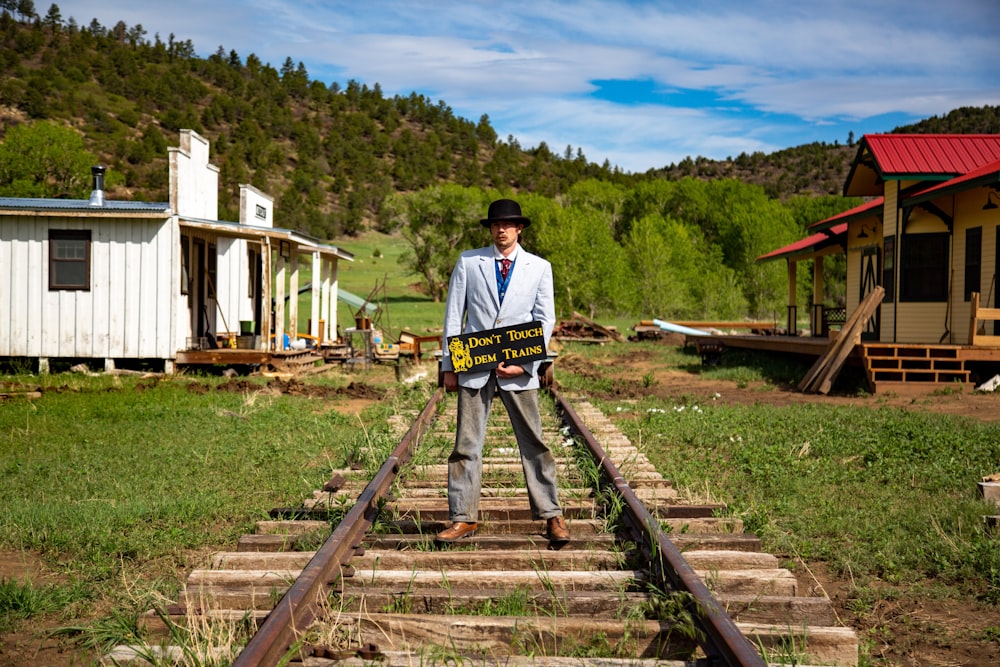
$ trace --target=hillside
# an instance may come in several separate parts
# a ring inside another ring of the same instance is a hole
[[[578,148],[554,152],[545,144],[525,149],[512,137],[500,140],[485,114],[477,122],[457,117],[444,102],[433,103],[423,95],[385,97],[378,83],[347,82],[328,85],[310,78],[304,66],[288,57],[280,69],[221,47],[209,58],[196,58],[191,40],[148,38],[143,25],[129,26],[120,21],[109,29],[95,20],[82,27],[52,6],[44,17],[2,10],[0,18],[0,134],[15,124],[43,119],[65,124],[81,132],[86,148],[109,167],[108,189],[113,197],[160,201],[167,200],[166,150],[181,128],[192,128],[212,141],[213,161],[221,170],[220,216],[229,220],[238,217],[238,183],[250,183],[274,196],[286,225],[326,239],[375,228],[387,194],[421,189],[440,183],[531,192],[552,197],[584,178],[630,184],[649,179],[730,178],[762,186],[771,198],[839,193],[856,148],[850,145],[816,143],[767,154],[757,153],[719,162],[699,157],[642,174],[626,174],[612,165],[590,163]],[[1000,132],[1000,108],[964,109],[904,129],[911,132]],[[58,193],[53,196],[86,196],[86,192]]]

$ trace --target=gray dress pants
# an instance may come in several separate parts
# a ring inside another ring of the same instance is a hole
[[[498,393],[507,411],[518,444],[533,520],[546,519],[563,514],[558,501],[555,458],[543,439],[536,390],[506,391],[497,387],[494,375],[482,389],[458,388],[458,413],[455,446],[448,460],[448,488],[449,512],[451,521],[477,522],[482,480],[483,451],[487,422],[494,396]]]

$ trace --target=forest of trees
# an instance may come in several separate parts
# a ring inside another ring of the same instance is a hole
[[[433,102],[421,95],[385,97],[378,83],[312,81],[302,63],[287,57],[279,68],[220,46],[207,58],[196,57],[192,41],[149,34],[142,25],[105,27],[96,18],[82,26],[53,3],[41,17],[30,0],[0,0],[0,195],[85,198],[89,192],[89,165],[99,161],[108,167],[106,183],[110,198],[167,201],[167,146],[175,145],[179,129],[193,129],[212,141],[212,161],[220,167],[220,220],[238,219],[239,183],[249,183],[274,196],[280,224],[330,241],[374,228],[406,238],[412,248],[406,262],[433,298],[442,298],[458,250],[481,242],[475,221],[498,194],[516,195],[533,221],[524,243],[554,262],[559,308],[597,315],[641,314],[677,318],[778,317],[784,310],[784,268],[778,263],[756,264],[755,257],[802,237],[808,225],[860,203],[839,196],[855,150],[853,135],[843,144],[816,143],[767,154],[756,153],[718,162],[697,156],[640,175],[589,162],[578,148],[521,147],[515,138],[499,139],[486,114],[474,122],[456,116],[444,101]],[[1000,107],[963,108],[905,129],[909,132],[1000,132]],[[843,288],[835,278],[828,281],[828,300],[836,303]]]
[[[592,179],[575,182],[559,200],[535,194],[520,194],[519,200],[533,224],[522,233],[522,245],[552,262],[557,305],[562,313],[577,311],[592,317],[634,315],[680,319],[739,319],[747,316],[780,320],[784,313],[788,282],[783,262],[756,263],[759,256],[800,238],[805,225],[828,217],[859,202],[838,197],[796,197],[784,203],[767,197],[762,187],[728,179],[705,181],[686,177],[675,182],[657,178],[630,187]],[[479,218],[499,192],[451,184],[393,196],[385,206],[385,220],[399,226],[412,251],[401,259],[419,275],[433,299],[444,298],[450,271],[460,251],[483,244],[482,229],[468,222]],[[828,260],[826,267],[831,304],[843,298],[843,281],[835,278],[844,267]],[[807,275],[801,287],[803,303],[809,300],[811,284]]]

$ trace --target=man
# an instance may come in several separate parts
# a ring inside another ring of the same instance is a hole
[[[457,373],[447,352],[442,359],[443,382],[446,390],[458,392],[458,412],[455,444],[448,463],[449,514],[452,525],[438,534],[437,541],[450,542],[473,535],[478,527],[478,512],[482,478],[482,459],[487,420],[494,396],[498,394],[506,409],[519,447],[533,520],[546,520],[547,537],[553,542],[569,541],[569,531],[558,503],[555,458],[543,439],[537,399],[539,360],[520,365],[501,363],[493,370]],[[530,220],[521,214],[519,203],[509,199],[500,199],[490,204],[487,217],[480,221],[491,233],[493,246],[462,252],[451,275],[444,324],[444,351],[450,337],[536,321],[541,322],[547,346],[555,321],[551,264],[545,260],[524,250],[518,243],[522,230],[530,225]]]

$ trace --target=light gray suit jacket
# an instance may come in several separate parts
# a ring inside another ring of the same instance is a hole
[[[442,370],[453,371],[447,345],[448,338],[463,333],[470,333],[535,321],[542,322],[545,343],[547,347],[555,322],[555,315],[551,263],[519,247],[504,299],[501,306],[497,289],[494,247],[488,246],[461,254],[451,275],[444,322]],[[523,364],[527,372],[514,378],[497,378],[500,388],[513,391],[539,388],[538,369],[540,360]],[[459,373],[459,384],[464,387],[482,388],[490,377],[490,371]]]

